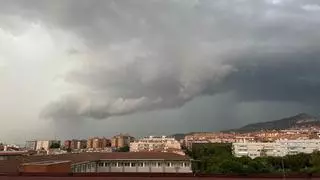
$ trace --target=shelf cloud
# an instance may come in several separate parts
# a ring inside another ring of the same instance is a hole
[[[48,103],[40,112],[41,117],[55,120],[106,119],[113,116],[121,116],[141,112],[178,108],[199,97],[215,95],[230,92],[235,94],[235,102],[248,102],[267,101],[296,102],[307,105],[318,106],[320,98],[318,91],[320,87],[320,53],[320,19],[319,2],[314,0],[264,0],[259,1],[253,0],[173,0],[99,1],[69,0],[43,1],[33,0],[25,1],[19,0],[11,1],[1,0],[0,17],[12,18],[20,18],[28,22],[37,22],[51,29],[57,29],[73,34],[83,45],[79,50],[75,47],[65,51],[69,55],[78,58],[77,65],[63,75],[63,81],[77,90],[66,93]],[[5,28],[20,29],[12,21]]]

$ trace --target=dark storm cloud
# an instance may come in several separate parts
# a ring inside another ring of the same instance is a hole
[[[238,99],[241,101],[289,101],[315,105],[319,104],[320,97],[318,91],[320,87],[319,75],[320,69],[320,56],[319,52],[312,51],[310,52],[278,53],[263,56],[259,55],[243,61],[238,66],[238,71],[226,78],[222,85],[224,89],[234,90],[237,94]],[[259,59],[261,63],[255,63],[255,59]],[[275,61],[270,61],[269,59],[273,59]]]
[[[82,68],[76,69],[68,74],[65,79],[68,83],[80,85],[86,89],[86,93],[72,94],[70,98],[63,98],[49,104],[42,113],[42,117],[58,119],[76,119],[80,117],[102,119],[112,116],[119,116],[137,112],[180,107],[199,96],[228,92],[234,92],[238,101],[292,101],[307,104],[318,105],[319,97],[317,93],[320,83],[317,78],[320,74],[319,68],[320,12],[316,8],[320,3],[312,0],[255,1],[257,0],[175,1],[102,1],[98,0],[88,1],[77,0],[37,1],[3,1],[0,10],[0,16],[18,15],[27,21],[41,22],[47,26],[61,29],[74,33],[84,41],[91,53],[89,62],[83,62]]]

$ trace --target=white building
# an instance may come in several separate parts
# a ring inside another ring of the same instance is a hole
[[[165,152],[169,150],[181,150],[181,146],[179,142],[175,139],[173,138],[169,138],[165,136],[158,137],[154,136],[148,136],[150,137],[145,137],[141,139],[139,139],[131,143],[130,144],[130,152],[137,152],[156,151]]]
[[[128,152],[126,153],[102,153],[100,156],[98,161],[88,161],[73,163],[72,166],[72,171],[77,173],[82,172],[120,172],[124,173],[129,172],[133,173],[134,172],[157,173],[192,173],[191,161],[188,157],[172,153],[144,152]]]
[[[320,149],[320,139],[310,139],[308,140],[278,140],[275,142],[264,142],[266,143],[260,142],[252,142],[234,143],[232,144],[233,148],[233,153],[235,157],[247,156],[251,158],[254,158],[262,156],[279,156],[294,155],[300,153],[312,153],[312,152],[317,150],[318,152]]]
[[[36,144],[36,150],[43,150],[47,151],[49,150],[51,145],[55,143],[61,144],[60,143],[60,141],[54,140],[38,140]]]

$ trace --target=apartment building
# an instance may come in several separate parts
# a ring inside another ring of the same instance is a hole
[[[33,141],[26,141],[26,150],[36,150],[37,146],[37,141],[35,140],[31,140]]]
[[[111,143],[111,147],[115,148],[119,148],[127,146],[130,146],[130,142],[133,142],[134,141],[134,137],[131,136],[127,134],[121,134],[117,135],[113,137],[112,136]]]
[[[171,138],[164,136],[156,137],[158,136],[148,136],[150,137],[146,137],[136,140],[135,141],[130,143],[130,152],[143,152],[152,151],[165,152],[169,150],[181,150],[181,146],[179,142],[173,138]]]
[[[76,149],[85,149],[87,145],[87,140],[78,140],[77,143]]]
[[[294,155],[300,153],[312,153],[313,151],[320,150],[320,139],[308,139],[304,140],[278,140],[274,142],[252,142],[234,143],[232,144],[233,148],[233,153],[235,157],[247,156],[251,158],[254,158],[264,156],[279,156]]]
[[[103,149],[107,147],[110,147],[111,145],[111,143],[109,139],[102,137],[104,138],[95,137],[93,138],[89,138],[87,142],[87,149]]]
[[[71,140],[65,140],[64,143],[64,148],[67,149],[71,149]]]
[[[47,151],[49,150],[51,145],[56,143],[59,144],[60,144],[60,141],[56,140],[38,140],[36,144],[36,150],[43,150]]]

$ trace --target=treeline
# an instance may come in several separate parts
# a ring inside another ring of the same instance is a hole
[[[222,174],[253,174],[262,173],[260,174],[269,173],[298,173],[296,172],[305,173],[320,173],[320,152],[315,152],[311,154],[304,154],[290,155],[283,157],[260,157],[253,159],[246,157],[242,157],[238,158],[233,156],[232,152],[232,148],[231,144],[200,144],[193,147],[191,152],[187,150],[188,155],[195,160],[193,164],[193,171],[199,173]]]

